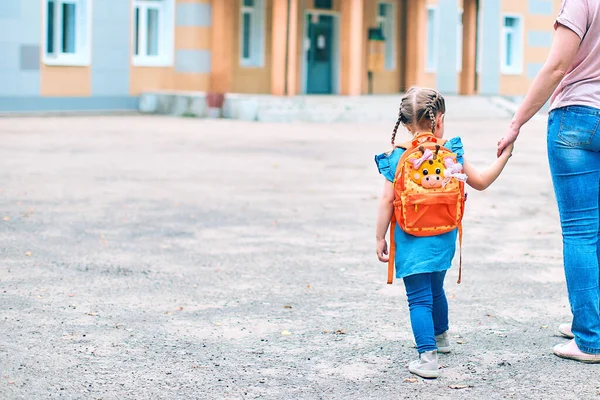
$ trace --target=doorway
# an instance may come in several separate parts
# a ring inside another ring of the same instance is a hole
[[[304,54],[304,78],[305,82],[304,86],[306,94],[328,94],[337,93],[338,89],[337,76],[338,78],[338,53],[337,16],[329,13],[313,12],[307,12],[305,17]]]

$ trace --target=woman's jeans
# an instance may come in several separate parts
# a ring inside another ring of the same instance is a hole
[[[441,334],[448,330],[448,305],[443,286],[446,271],[419,274],[408,276],[403,278],[409,303],[410,317],[413,332],[418,352],[421,353],[429,351],[437,350],[435,339],[435,335]]]
[[[600,248],[599,234],[600,228],[600,131],[600,110],[594,108],[581,106],[568,106],[551,111],[548,122],[548,153],[551,172],[560,215],[563,239],[563,249],[564,265],[570,306],[573,316],[572,329],[577,346],[585,353],[600,354],[600,270],[599,266]]]

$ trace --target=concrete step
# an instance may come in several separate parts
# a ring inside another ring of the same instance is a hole
[[[309,122],[330,123],[343,122],[347,123],[376,122],[395,122],[402,95],[342,96],[306,96],[280,97],[268,95],[246,94],[226,94],[222,110],[209,110],[206,104],[206,92],[151,92],[140,95],[140,111],[148,113],[166,114],[200,118],[209,117],[220,117],[250,121],[273,122]],[[503,119],[511,118],[517,106],[510,101],[497,97],[469,96],[446,96],[447,116],[459,120]]]

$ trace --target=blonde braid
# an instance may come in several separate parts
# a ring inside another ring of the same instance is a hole
[[[437,91],[433,91],[432,97],[430,101],[427,105],[427,109],[431,123],[431,132],[435,134],[435,129],[436,123],[435,118],[438,110],[438,106],[439,94]],[[434,107],[435,109],[436,112],[434,112]]]
[[[400,124],[405,122],[405,117],[403,113],[403,107],[401,102],[399,109],[398,118],[394,127],[391,139],[391,143],[393,147],[394,146],[396,134]]]

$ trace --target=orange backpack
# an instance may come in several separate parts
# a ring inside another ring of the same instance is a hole
[[[467,177],[462,171],[462,165],[457,162],[457,155],[442,145],[447,141],[435,138],[432,133],[417,135],[413,141],[397,147],[406,149],[400,159],[397,167],[393,184],[395,197],[393,214],[390,227],[390,250],[388,268],[388,285],[393,282],[395,252],[394,229],[397,222],[403,231],[414,236],[434,236],[449,232],[457,228],[459,233],[460,257],[458,284],[462,280],[462,220],[466,196],[464,190],[464,183]]]

